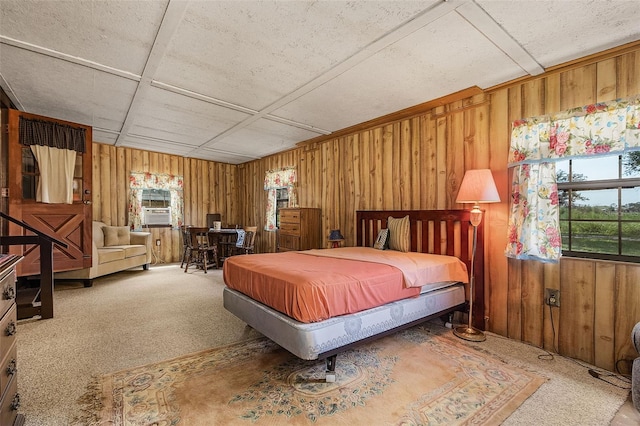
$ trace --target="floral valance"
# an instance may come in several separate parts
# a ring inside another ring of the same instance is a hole
[[[629,151],[640,150],[640,97],[593,104],[565,111],[559,114],[518,120],[513,123],[509,156],[509,167],[519,164],[556,161],[568,158],[600,155],[621,154]]]
[[[264,188],[266,190],[284,188],[288,187],[292,187],[295,185],[297,178],[296,167],[289,167],[280,169],[272,170],[265,173]]]
[[[144,172],[131,172],[130,177],[130,187],[133,188],[147,189],[154,188],[152,189],[178,190],[183,191],[183,177],[179,175],[163,174]]]

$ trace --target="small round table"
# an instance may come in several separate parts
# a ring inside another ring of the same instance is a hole
[[[329,239],[331,240],[327,240],[331,243],[331,248],[339,248],[341,244],[342,241],[344,241],[344,239]]]

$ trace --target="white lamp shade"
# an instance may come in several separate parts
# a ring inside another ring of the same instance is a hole
[[[472,203],[474,204],[485,203],[500,202],[499,195],[490,169],[477,169],[466,171],[457,196],[456,203]]]

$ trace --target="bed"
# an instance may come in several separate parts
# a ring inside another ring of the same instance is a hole
[[[223,292],[224,308],[291,353],[305,360],[326,359],[326,381],[334,381],[337,355],[351,346],[392,333],[430,319],[447,315],[456,310],[464,311],[467,307],[466,284],[470,267],[472,230],[467,210],[411,210],[407,211],[356,211],[356,247],[295,252],[258,254],[228,258],[223,267],[223,275],[226,286]],[[388,227],[388,217],[399,218],[409,217],[408,254],[395,250],[376,250],[372,248],[380,230]],[[474,319],[481,319],[473,325],[483,330],[483,229],[479,226],[475,271]],[[462,265],[464,275],[460,271],[458,263]]]

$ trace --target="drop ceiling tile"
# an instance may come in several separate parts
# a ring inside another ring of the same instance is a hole
[[[203,148],[191,153],[190,153],[189,157],[197,158],[199,159],[219,162],[233,164],[241,164],[258,158],[260,157],[232,153],[221,150],[209,148]]]
[[[306,130],[265,119],[261,119],[244,128],[239,130],[207,146],[209,148],[249,155],[257,158],[277,152],[293,148],[298,142],[318,136],[320,134]]]
[[[114,145],[118,137],[118,133],[111,132],[102,130],[93,126],[92,131],[92,138],[94,142],[110,145]]]
[[[120,130],[137,84],[133,81],[71,63],[2,44],[0,44],[0,73],[6,81],[10,81],[10,86],[25,111],[50,117],[116,131]]]
[[[390,46],[315,90],[275,111],[274,115],[334,131],[409,107],[476,85],[483,88],[524,75],[524,71],[458,14],[453,12],[446,15]]]
[[[4,36],[73,56],[141,75],[167,4],[167,0],[147,1],[62,1],[2,0],[0,4],[0,34]]]
[[[591,1],[593,0],[521,0],[517,1],[507,0],[477,0],[478,4],[487,12],[544,67],[552,66],[640,39],[640,5],[637,0]]]
[[[127,147],[131,148],[175,155],[184,156],[193,150],[194,147],[186,144],[165,140],[150,138],[148,137],[129,134],[119,143],[119,146]]]
[[[249,108],[259,110],[306,83],[357,52],[375,40],[437,1],[423,2],[406,1],[386,2],[352,2],[340,1],[318,2],[288,1],[237,2],[233,1],[192,2],[155,75],[157,80]]]
[[[141,104],[130,133],[183,143],[193,146],[201,145],[231,127],[248,118],[248,114],[171,92],[160,88],[150,87],[144,99],[141,100]]]

